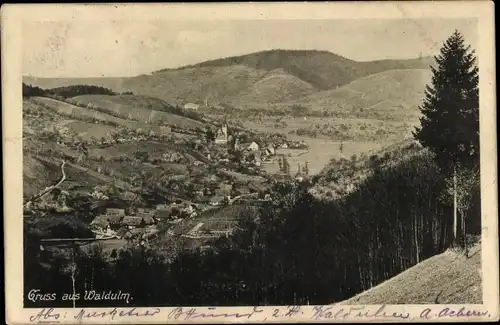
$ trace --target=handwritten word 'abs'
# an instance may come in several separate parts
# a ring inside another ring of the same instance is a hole
[[[58,323],[61,316],[60,314],[55,312],[53,308],[45,308],[41,310],[36,314],[31,316],[30,315],[29,321],[35,323],[33,322],[42,323],[42,322],[49,323]]]

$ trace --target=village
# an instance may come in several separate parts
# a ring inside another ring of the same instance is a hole
[[[133,242],[139,245],[147,245],[159,235],[165,233],[170,236],[178,236],[191,239],[213,239],[222,236],[230,236],[235,229],[235,223],[226,217],[215,227],[208,226],[209,222],[213,225],[214,221],[203,217],[207,212],[244,202],[262,203],[270,200],[270,195],[264,191],[246,186],[244,182],[238,182],[237,178],[253,174],[257,177],[267,176],[276,179],[292,179],[289,163],[284,155],[282,157],[277,154],[278,149],[303,149],[308,147],[304,142],[285,141],[281,138],[262,138],[244,142],[239,139],[249,138],[244,132],[231,132],[228,123],[224,122],[213,134],[209,134],[207,140],[212,149],[206,148],[206,160],[216,165],[222,175],[230,177],[237,177],[232,181],[224,180],[214,174],[209,178],[209,182],[204,185],[194,183],[190,200],[183,199],[167,200],[163,203],[148,207],[128,208],[107,208],[104,213],[97,215],[90,224],[90,229],[95,235],[96,239],[120,239]],[[265,164],[276,163],[280,164],[280,174],[269,176],[259,168]],[[303,176],[307,174],[307,162],[300,173],[300,166],[298,171],[295,175],[295,180],[303,181]],[[192,145],[196,147],[202,143],[201,139],[191,139]],[[165,153],[162,158],[172,161],[172,156]],[[244,169],[239,173],[233,170]],[[195,161],[195,165],[199,165],[200,161]],[[160,139],[165,141],[165,136]]]

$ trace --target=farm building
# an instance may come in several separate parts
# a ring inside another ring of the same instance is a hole
[[[107,231],[108,228],[112,230],[115,230],[120,228],[121,227],[121,223],[124,217],[125,216],[117,215],[99,215],[94,218],[90,225],[91,230],[100,232]]]
[[[187,103],[184,105],[184,109],[191,110],[198,110],[200,106],[199,104],[191,103]]]
[[[275,150],[272,144],[269,144],[267,148],[266,149],[265,153],[270,156],[275,155]]]
[[[253,151],[258,151],[259,149],[259,147],[257,143],[256,142],[252,142],[247,148],[248,150]]]
[[[178,210],[168,206],[165,206],[161,208],[157,208],[155,212],[155,218],[160,219],[167,219],[171,218],[174,214],[178,214]]]
[[[111,216],[125,216],[125,210],[123,209],[109,208],[107,209],[106,210],[106,215]]]
[[[146,214],[150,216],[154,214],[154,210],[146,208],[138,208],[137,211],[137,215],[142,214]]]

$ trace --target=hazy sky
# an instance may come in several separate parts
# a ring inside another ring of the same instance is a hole
[[[309,49],[326,50],[359,61],[402,58],[416,58],[420,53],[425,56],[436,54],[443,41],[456,29],[463,33],[467,43],[475,47],[477,43],[477,29],[476,20],[455,19],[395,20],[368,19],[360,20],[264,20],[204,21],[115,21],[101,22],[91,21],[25,22],[23,26],[23,75],[42,77],[68,77],[131,76],[148,73],[164,68],[171,68],[217,58],[272,49]]]

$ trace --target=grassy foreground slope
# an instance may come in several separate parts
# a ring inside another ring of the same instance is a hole
[[[363,305],[376,304],[482,304],[481,253],[481,248],[478,244],[469,253],[469,258],[459,253],[449,250],[441,254],[432,257],[420,263],[392,278],[356,296],[340,303],[352,305],[357,304]]]

